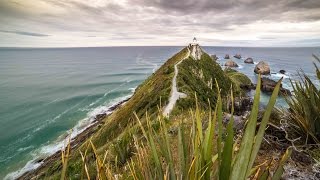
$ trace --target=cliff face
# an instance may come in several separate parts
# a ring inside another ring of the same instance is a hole
[[[190,49],[190,53],[191,57],[195,59],[196,60],[200,60],[202,56],[204,53],[199,44],[191,44],[187,47]]]
[[[124,167],[130,158],[134,156],[132,148],[133,140],[133,136],[140,137],[139,124],[136,117],[140,118],[142,123],[146,124],[146,113],[150,119],[156,118],[160,111],[163,111],[170,102],[172,95],[174,85],[179,93],[185,94],[182,98],[178,98],[171,109],[169,119],[173,121],[176,117],[187,114],[189,110],[195,107],[195,93],[198,98],[199,105],[206,109],[209,100],[211,104],[215,104],[217,92],[216,82],[221,89],[222,95],[226,95],[229,91],[231,86],[231,81],[218,64],[206,53],[202,49],[198,44],[191,44],[183,49],[165,62],[160,68],[140,85],[130,100],[109,116],[104,119],[104,123],[98,127],[100,129],[90,137],[98,152],[102,154],[106,151],[110,152],[106,158],[113,161],[116,156],[118,163]],[[68,164],[68,176],[71,178],[76,178],[77,174],[82,171],[82,160],[80,152],[85,152],[89,138],[84,144],[74,150]],[[61,162],[57,161],[54,165],[44,168],[41,172],[40,177],[58,177],[61,170]],[[95,166],[94,159],[87,159],[88,166]],[[174,78],[177,81],[173,83]]]

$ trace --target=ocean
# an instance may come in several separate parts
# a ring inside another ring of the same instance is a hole
[[[170,57],[184,47],[95,47],[93,48],[0,48],[0,179],[6,178],[11,179],[20,174],[37,166],[31,161],[50,155],[64,146],[66,136],[71,133],[73,137],[80,132],[91,123],[96,115],[107,111],[109,107],[131,96],[135,88],[162,65]],[[320,48],[251,48],[229,47],[202,47],[208,54],[216,54],[219,58],[218,63],[222,65],[226,62],[223,58],[226,53],[232,56],[239,52],[242,56],[241,60],[233,59],[239,64],[238,70],[246,74],[255,82],[257,77],[253,72],[254,65],[242,63],[245,58],[252,57],[255,61],[264,60],[270,64],[272,73],[270,78],[276,80],[284,76],[284,87],[291,89],[289,78],[299,80],[297,70],[301,69],[314,80],[315,78],[312,54],[320,55]],[[277,106],[285,106],[284,98],[279,98]],[[263,94],[262,99],[263,103],[267,102],[268,96]],[[281,68],[287,71],[285,75],[278,73]]]

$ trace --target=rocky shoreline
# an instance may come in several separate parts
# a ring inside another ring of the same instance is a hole
[[[72,137],[70,145],[71,149],[71,150],[75,149],[78,147],[92,135],[100,129],[100,125],[104,123],[104,121],[103,121],[106,117],[110,115],[117,109],[130,100],[131,96],[130,98],[125,99],[110,107],[109,108],[107,112],[99,114],[95,116],[94,120],[90,126],[89,126],[84,130],[73,138]],[[35,179],[42,173],[43,173],[43,169],[60,159],[61,159],[61,149],[53,154],[43,159],[39,159],[33,163],[38,163],[42,164],[38,167],[30,171],[28,171],[23,174],[19,177],[17,178],[18,180]],[[106,113],[108,112],[112,112],[110,113]]]
[[[261,82],[261,91],[265,93],[270,94],[272,93],[277,83],[277,82],[267,77],[262,77]],[[259,61],[254,68],[254,73],[257,74],[265,75],[267,76],[272,74],[268,63],[264,61]],[[235,62],[236,61],[230,60],[229,54],[226,54],[224,58],[226,60],[227,60],[224,66],[228,68],[235,68],[240,66]],[[285,88],[284,88],[281,83],[280,90],[280,95],[285,96],[291,96],[292,94],[290,90]],[[256,86],[256,84],[252,84],[250,85],[240,85],[241,88],[247,90],[255,90]],[[249,64],[254,64],[253,58],[249,57],[244,60],[244,63]],[[240,54],[237,54],[233,56],[237,59],[241,59],[242,58]],[[278,73],[285,75],[286,71],[282,69]],[[213,60],[217,60],[218,59],[216,55],[211,56]],[[223,64],[219,65],[223,66]]]

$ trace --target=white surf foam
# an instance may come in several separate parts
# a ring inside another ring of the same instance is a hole
[[[19,147],[18,152],[22,152],[29,149],[33,148],[35,146],[29,146],[21,148],[20,149]]]
[[[16,179],[20,176],[26,172],[30,171],[37,168],[42,164],[40,163],[36,163],[36,164],[31,161],[29,161],[23,168],[15,172],[9,173],[9,174],[5,176],[4,180],[12,180]]]
[[[239,69],[243,69],[244,66],[240,65],[239,64],[237,68]]]
[[[66,147],[66,142],[67,144],[69,138],[72,139],[81,133],[86,129],[91,126],[95,124],[94,120],[95,120],[96,115],[105,113],[107,115],[112,113],[112,110],[109,109],[114,106],[120,102],[129,98],[133,95],[131,94],[126,96],[125,96],[114,99],[112,103],[110,103],[107,105],[103,105],[96,108],[87,114],[87,117],[79,121],[76,126],[71,129],[65,134],[64,134],[57,138],[55,142],[45,146],[34,152],[32,152],[33,159],[27,162],[25,166],[17,171],[13,172],[10,173],[5,176],[4,180],[11,180],[16,179],[25,173],[29,171],[31,171],[39,167],[42,163],[43,162],[38,162],[36,161],[40,158],[45,158],[55,153],[65,147]],[[131,87],[130,90],[132,89]]]
[[[129,88],[129,90],[133,93],[134,93],[137,87],[133,87],[135,88]]]
[[[153,66],[154,66],[153,71],[154,74],[157,69],[158,69],[158,65],[154,63]]]
[[[121,87],[128,83],[129,81],[130,83],[130,79],[128,77],[121,80],[124,81],[124,82],[115,88],[108,91],[101,97],[99,98],[95,101],[89,104],[89,106],[85,108],[91,107],[97,103],[99,102],[105,97],[109,94],[117,90]]]
[[[276,74],[271,74],[271,77],[278,78],[282,78],[283,76],[284,79],[289,78],[291,77],[287,74],[275,73]]]
[[[152,73],[154,73],[158,68],[158,64],[154,63],[152,63],[146,60],[141,57],[143,55],[139,54],[136,58],[136,63],[142,65],[146,65],[153,66]]]

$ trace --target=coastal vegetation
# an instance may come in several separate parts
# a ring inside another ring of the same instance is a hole
[[[233,89],[236,93],[244,96],[246,92],[246,90],[250,89],[252,86],[253,85],[251,81],[246,75],[235,70],[230,68],[225,68],[224,72],[230,79],[232,83],[233,87]]]
[[[191,57],[186,59],[180,64],[179,69],[179,74],[177,80],[179,91],[184,92],[188,96],[185,98],[179,99],[176,106],[174,113],[178,114],[191,108],[195,108],[195,101],[194,94],[196,93],[198,97],[198,105],[204,108],[208,108],[208,99],[211,104],[215,104],[217,99],[218,90],[215,88],[218,82],[223,94],[221,94],[224,98],[229,93],[227,93],[231,86],[231,82],[230,78],[226,75],[218,64],[207,54],[202,54],[201,60],[195,60]]]
[[[293,88],[293,96],[287,98],[287,103],[289,107],[289,111],[285,110],[282,111],[288,121],[287,123],[291,125],[288,127],[288,131],[290,131],[291,138],[298,141],[293,143],[301,145],[306,144],[320,144],[320,90],[316,83],[312,82],[312,81],[304,72],[300,72],[301,81],[296,81],[290,80]],[[319,81],[320,79],[320,71],[316,63],[314,64],[316,71],[316,76]],[[320,59],[316,56],[313,57],[320,63]]]
[[[261,171],[259,166],[252,167],[261,144],[265,128],[278,94],[280,85],[280,81],[271,98],[262,120],[259,128],[257,132],[256,131],[258,108],[253,108],[248,123],[241,141],[234,143],[233,119],[231,119],[226,127],[222,124],[222,100],[219,92],[214,111],[205,112],[201,111],[196,100],[196,107],[195,111],[190,110],[190,117],[185,120],[181,119],[178,123],[178,133],[175,135],[168,134],[167,126],[159,116],[161,126],[159,133],[150,126],[146,129],[141,125],[146,143],[141,143],[137,145],[139,149],[137,159],[132,160],[130,166],[130,175],[134,179],[246,179],[251,176],[260,179],[280,179],[285,161],[288,159],[291,153],[291,149],[288,149],[275,171],[273,176],[266,171]],[[257,86],[254,107],[258,106],[260,95],[260,86]],[[150,163],[145,156],[145,151],[150,151],[151,157],[154,163]],[[216,124],[218,131],[216,136],[215,134]],[[206,128],[203,128],[205,123],[207,123]],[[233,115],[233,107],[231,111]],[[176,143],[169,143],[173,141]],[[233,93],[231,92],[231,98]]]
[[[219,87],[217,84],[217,101],[213,111],[202,111],[199,106],[196,95],[196,107],[194,111],[190,109],[189,117],[184,117],[174,124],[177,128],[175,133],[170,133],[167,126],[171,124],[162,117],[160,112],[156,120],[152,120],[146,112],[146,120],[147,124],[143,125],[140,118],[136,115],[136,118],[143,134],[142,139],[134,137],[134,146],[136,154],[125,167],[131,172],[122,172],[120,178],[128,179],[225,179],[246,179],[250,177],[261,179],[280,179],[283,171],[283,166],[290,156],[292,149],[288,149],[277,166],[273,175],[266,169],[261,170],[260,165],[253,166],[262,141],[264,132],[277,97],[280,87],[281,81],[279,81],[272,95],[257,132],[256,128],[258,113],[258,107],[260,95],[260,86],[257,86],[254,104],[252,111],[242,138],[242,140],[234,142],[233,119],[231,119],[225,128],[222,122],[222,100]],[[85,151],[81,155],[83,162],[82,166],[84,170],[81,176],[90,179],[95,177],[91,177],[86,160],[88,155],[88,151],[93,151],[95,158],[95,171],[98,179],[113,179],[115,174],[117,174],[117,165],[114,167],[110,162],[106,161],[107,151],[104,156],[99,155],[95,146],[90,140]],[[69,156],[69,151],[70,147],[68,146],[67,151],[62,153],[63,165],[61,179],[65,179],[66,175],[65,171],[68,161],[64,158]],[[154,127],[154,121],[158,122],[160,126]],[[218,131],[216,136],[215,134],[216,124]],[[231,97],[233,97],[233,93],[231,89]],[[205,129],[203,124],[207,124]],[[231,111],[233,115],[233,107]],[[260,84],[261,80],[257,83]]]
[[[253,85],[250,79],[242,73],[230,68],[222,69],[217,62],[204,52],[198,60],[191,56],[187,56],[190,50],[186,47],[172,57],[138,87],[131,99],[117,109],[100,124],[97,131],[78,146],[72,146],[69,142],[61,153],[61,158],[56,159],[50,166],[46,166],[32,174],[27,174],[21,178],[34,177],[41,179],[184,179],[280,179],[285,171],[286,161],[292,163],[297,153],[297,144],[291,143],[289,137],[300,137],[299,142],[303,141],[312,144],[319,144],[319,133],[320,91],[306,75],[302,75],[303,83],[292,82],[294,89],[293,96],[286,96],[290,108],[281,110],[274,108],[278,95],[282,91],[281,81],[275,82],[269,102],[264,109],[260,109],[260,95],[262,91],[262,79],[259,74],[257,85]],[[169,117],[162,116],[163,108],[168,102],[170,96],[172,80],[174,76],[174,65],[181,61],[177,81],[178,91],[186,94],[186,98],[179,98]],[[251,111],[243,111],[235,113],[236,100],[246,95],[246,91],[250,90],[255,86],[255,94]],[[318,152],[313,149],[309,151],[315,158]],[[241,130],[235,128],[237,123],[243,123]],[[315,64],[317,76],[320,80],[320,73],[318,68]],[[271,151],[277,151],[279,156],[272,155]],[[281,148],[269,147],[277,143]],[[268,153],[260,154],[261,149]],[[286,128],[282,125],[285,119]]]

